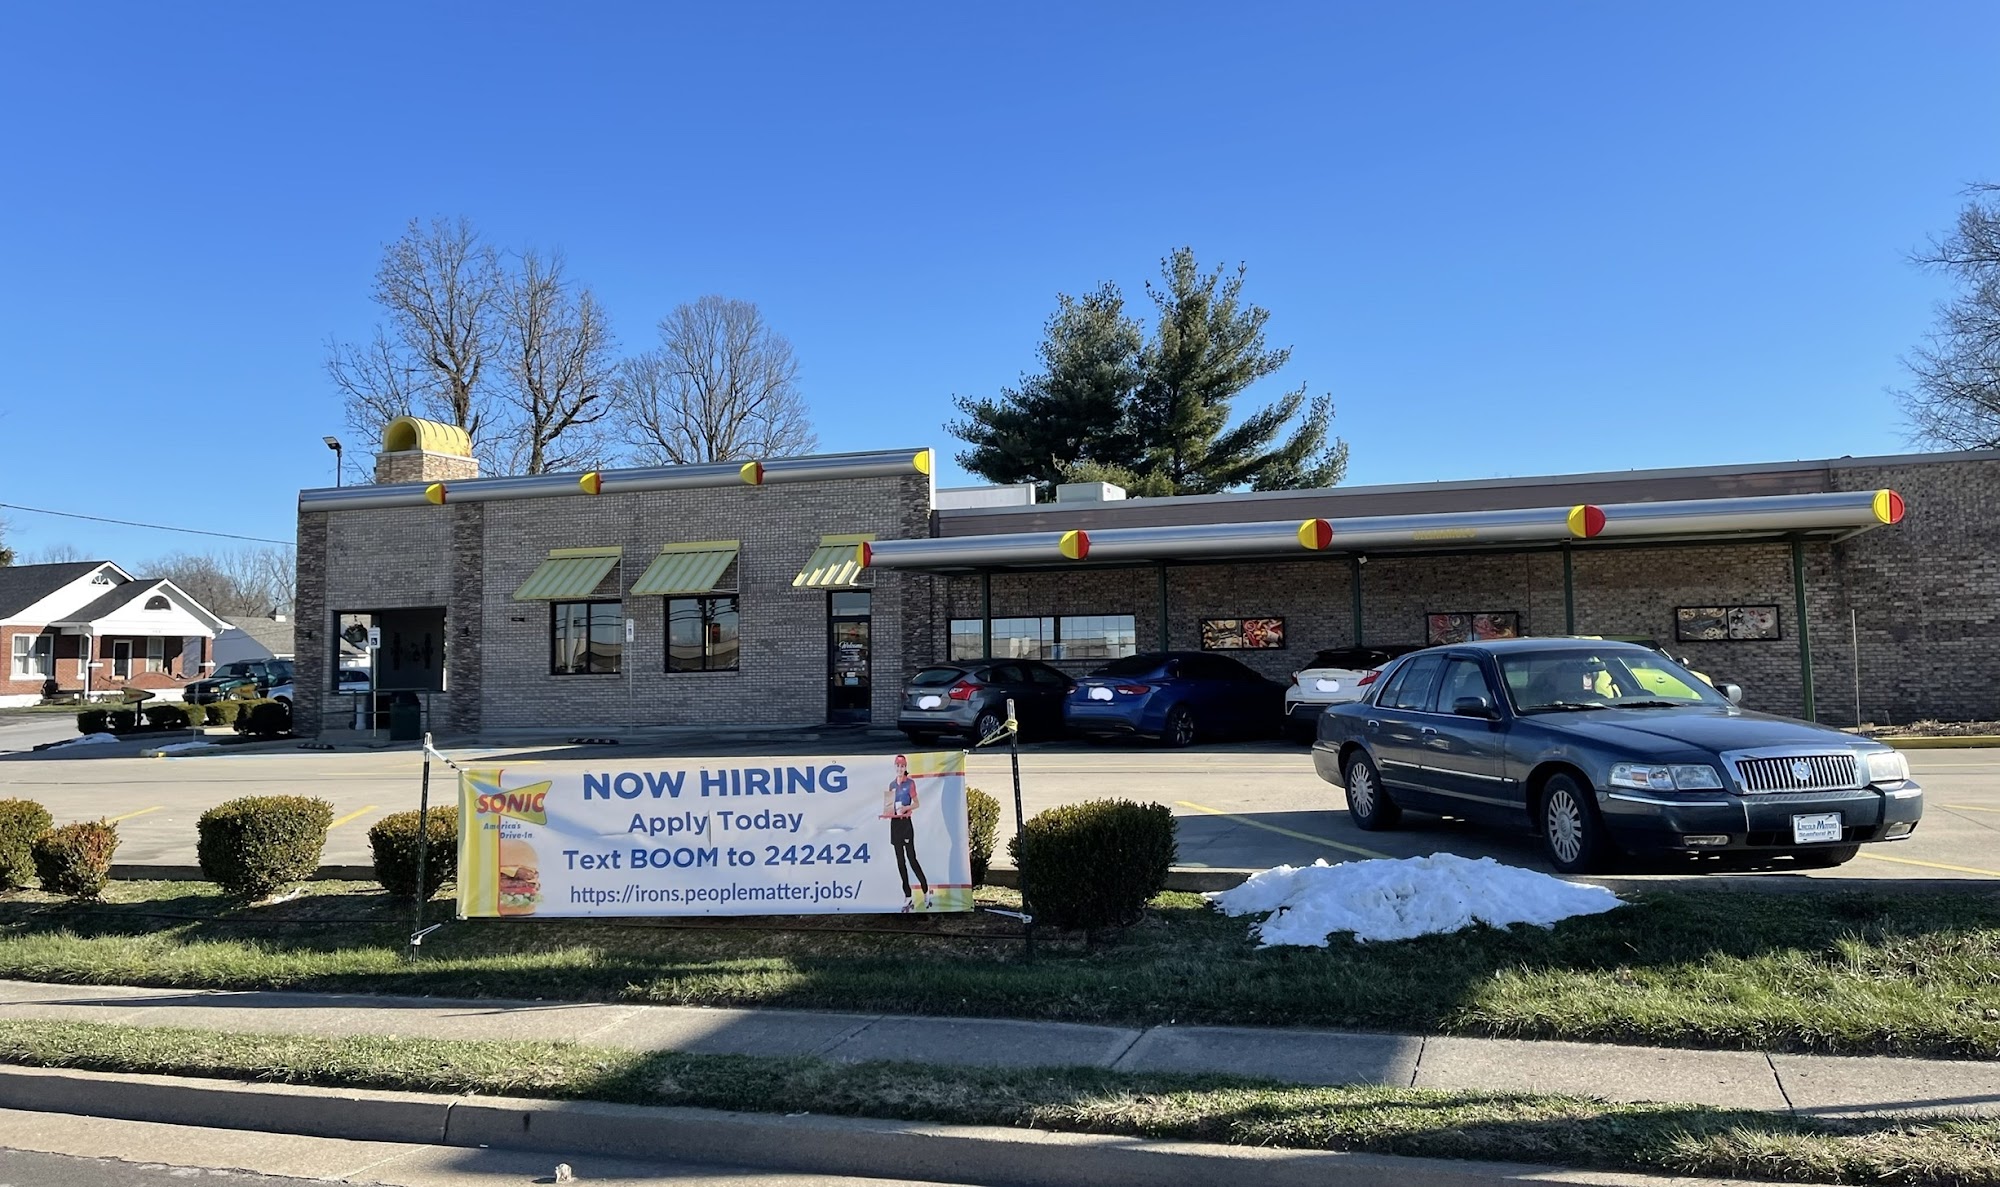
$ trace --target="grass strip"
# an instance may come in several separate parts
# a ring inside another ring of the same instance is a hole
[[[783,1113],[802,1112],[1321,1150],[1339,1150],[1804,1182],[1959,1187],[2000,1181],[2000,1121],[1965,1119],[1818,1121],[1779,1114],[1664,1104],[1621,1104],[1571,1097],[1434,1091],[1366,1086],[1315,1088],[1275,1085],[1227,1077],[1121,1074],[1091,1069],[958,1069],[895,1063],[839,1064],[814,1059],[641,1053],[554,1042],[264,1035],[47,1021],[0,1021],[0,1062],[21,1065],[440,1093],[515,1096]]]
[[[1621,910],[1541,928],[1481,928],[1398,943],[1361,944],[1340,936],[1324,949],[1258,949],[1243,922],[1218,915],[1198,895],[1163,894],[1141,924],[1091,944],[1079,935],[1046,935],[1035,962],[1024,961],[1016,924],[993,916],[737,919],[615,922],[517,919],[452,922],[426,940],[423,961],[407,961],[408,909],[363,883],[313,883],[304,898],[267,906],[240,906],[201,883],[114,883],[102,904],[73,905],[30,891],[0,896],[0,978],[91,984],[619,1001],[1047,1019],[1127,1025],[1186,1023],[1323,1027],[1805,1052],[2000,1059],[2000,896],[1991,892],[1786,894],[1645,890]],[[982,891],[983,900],[1004,905],[1010,892]]]

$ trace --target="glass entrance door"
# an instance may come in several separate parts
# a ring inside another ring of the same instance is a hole
[[[829,595],[829,663],[828,720],[834,723],[865,723],[871,720],[871,633],[870,596],[867,591],[840,591]]]

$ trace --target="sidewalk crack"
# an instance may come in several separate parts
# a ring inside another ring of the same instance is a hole
[[[1105,1065],[1108,1069],[1115,1070],[1125,1057],[1148,1035],[1156,1028],[1152,1026],[1136,1029],[1131,1039],[1109,1059]]]
[[[1797,1114],[1797,1108],[1792,1100],[1780,1074],[1770,1053],[1765,1051],[1764,1056],[1773,1076],[1774,1081],[1788,1112]]]
[[[823,1044],[812,1053],[821,1058],[829,1056],[837,1049],[870,1030],[878,1023],[884,1020],[887,1016],[876,1016],[869,1019],[859,1027],[843,1032]]]
[[[1419,1037],[1419,1047],[1416,1059],[1411,1072],[1409,1087],[1415,1089],[1419,1077],[1423,1058],[1428,1045],[1428,1035]]]
[[[636,1005],[629,1007],[612,1019],[578,1035],[573,1041],[580,1044],[587,1043],[608,1031],[624,1024],[639,1016],[650,1007],[642,1005]]]

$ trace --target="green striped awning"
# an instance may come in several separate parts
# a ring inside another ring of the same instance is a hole
[[[513,595],[513,600],[520,601],[581,599],[592,596],[604,579],[620,562],[621,548],[553,549],[548,557]]]
[[[794,588],[832,589],[857,588],[863,571],[858,554],[858,546],[875,538],[870,534],[855,535],[825,535],[794,581]]]
[[[667,544],[637,580],[631,592],[635,595],[669,595],[706,593],[714,591],[732,563],[737,560],[740,546],[738,540]]]

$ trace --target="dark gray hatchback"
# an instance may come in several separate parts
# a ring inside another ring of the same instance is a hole
[[[1313,758],[1320,777],[1346,789],[1351,815],[1364,830],[1392,828],[1404,808],[1535,829],[1556,869],[1573,874],[1603,867],[1621,853],[1762,851],[1788,854],[1800,865],[1833,866],[1853,859],[1862,843],[1908,838],[1922,817],[1922,793],[1898,750],[1816,724],[1742,710],[1678,663],[1650,648],[1597,640],[1515,639],[1429,649],[1403,658],[1362,701],[1331,707],[1320,719]]]
[[[936,665],[918,671],[906,688],[896,724],[912,741],[923,745],[943,734],[961,735],[975,744],[997,732],[1006,720],[1006,701],[1015,700],[1018,723],[1024,737],[1054,737],[1063,733],[1063,703],[1075,682],[1055,667],[1030,659],[981,659]]]

